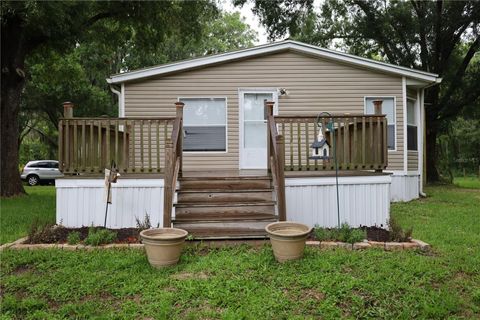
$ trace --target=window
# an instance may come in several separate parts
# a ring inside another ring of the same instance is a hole
[[[382,100],[382,113],[386,115],[387,121],[387,138],[388,150],[395,150],[396,148],[395,134],[396,130],[395,113],[395,102],[393,97],[387,97],[389,98],[381,97],[369,97],[365,99],[365,114],[375,114],[373,101],[378,100]]]
[[[407,103],[407,149],[410,150],[418,150],[417,139],[417,125],[415,109],[415,101],[408,98]]]
[[[183,115],[184,119],[184,139],[183,150],[196,152],[207,151],[226,151],[226,98],[181,98],[180,101],[185,103],[184,111]]]

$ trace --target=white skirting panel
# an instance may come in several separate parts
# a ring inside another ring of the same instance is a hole
[[[339,194],[340,222],[346,222],[351,226],[386,226],[390,211],[390,190],[391,176],[378,176],[339,177]],[[321,178],[286,178],[286,196],[287,220],[300,222],[313,227],[317,224],[323,227],[337,227],[337,209],[335,177],[323,177]]]
[[[145,214],[149,215],[152,226],[163,225],[163,193],[164,183],[163,179],[120,179],[112,186],[112,204],[109,205],[107,219],[107,227],[114,228],[136,227],[136,216],[143,222]],[[103,226],[105,213],[104,179],[73,179],[57,179],[55,183],[56,187],[56,223],[67,227],[98,226]]]
[[[391,198],[390,198],[392,202],[411,201],[411,200],[419,198],[419,175],[417,174],[399,175],[394,173],[392,176],[391,191]]]

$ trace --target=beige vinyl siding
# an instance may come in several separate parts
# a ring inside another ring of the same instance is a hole
[[[417,171],[418,169],[418,151],[408,151],[408,171]]]
[[[284,52],[198,69],[132,83],[125,83],[125,117],[175,116],[174,102],[180,97],[227,97],[227,127],[228,141],[227,152],[207,153],[187,153],[184,157],[184,169],[189,170],[216,169],[239,169],[239,121],[238,92],[239,88],[286,88],[289,95],[279,97],[279,113],[289,115],[308,114],[315,115],[323,111],[335,113],[364,113],[364,96],[396,96],[397,139],[395,152],[389,152],[389,170],[403,170],[403,135],[402,84],[401,77],[389,75],[358,68],[324,59],[315,58],[294,52]]]

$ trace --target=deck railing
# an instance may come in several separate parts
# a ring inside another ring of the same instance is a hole
[[[274,102],[266,102],[265,107],[267,108],[268,120],[267,126],[268,156],[268,161],[269,171],[271,172],[274,189],[276,196],[276,202],[278,215],[280,221],[286,221],[286,209],[285,188],[284,165],[285,148],[284,141],[284,137],[278,134],[273,113]]]
[[[382,170],[386,168],[388,163],[387,128],[387,120],[384,115],[351,115],[313,116],[290,116],[284,115],[274,116],[275,123],[280,134],[285,140],[285,171],[293,171],[335,170],[335,157],[339,170]],[[330,155],[322,159],[312,159],[312,152],[311,145],[315,140],[320,129],[329,145]]]
[[[115,161],[120,172],[129,173],[163,173],[166,165],[165,160],[165,148],[167,139],[171,134],[176,117],[165,117],[161,118],[65,118],[59,121],[59,169],[66,174],[73,174],[77,173],[94,174],[102,173],[106,167],[110,166],[111,159]]]
[[[176,118],[172,130],[171,137],[166,140],[165,155],[164,193],[163,227],[171,227],[172,211],[178,176],[181,176],[182,170],[183,136],[183,110],[184,104],[181,102],[176,102]]]

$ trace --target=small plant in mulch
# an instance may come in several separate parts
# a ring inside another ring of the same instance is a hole
[[[29,228],[28,233],[28,243],[49,243],[58,241],[57,238],[56,233],[53,227],[53,224],[49,223],[41,222],[39,218],[35,218]]]
[[[413,228],[403,229],[398,222],[394,217],[391,217],[388,221],[388,225],[389,231],[390,241],[401,242],[406,242],[410,241],[412,236]]]
[[[340,228],[323,228],[316,225],[314,233],[315,233],[315,238],[319,241],[339,241],[348,243],[352,243],[360,242],[367,238],[367,234],[366,230],[362,229],[351,228],[347,223],[343,223]]]
[[[141,221],[139,217],[135,216],[136,224],[137,228],[141,231],[142,230],[149,229],[152,227],[150,218],[147,212],[145,215],[143,221],[142,220]]]
[[[90,227],[89,230],[88,236],[86,237],[84,242],[86,245],[97,246],[105,244],[113,243],[117,238],[117,233],[113,231],[106,229],[100,229],[92,227]]]
[[[77,231],[73,231],[69,233],[67,237],[67,243],[71,245],[75,245],[79,243],[80,243],[81,239],[80,234],[81,233]]]

